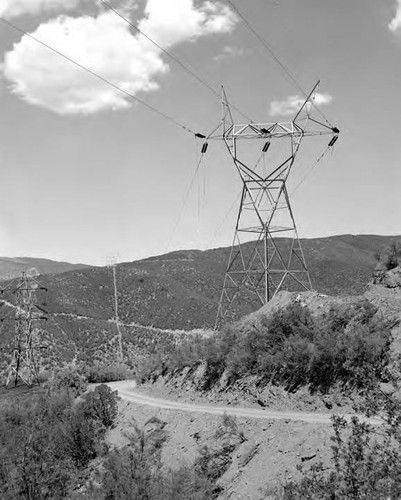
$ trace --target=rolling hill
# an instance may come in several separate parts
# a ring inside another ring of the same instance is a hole
[[[6,280],[14,278],[21,275],[22,272],[35,268],[39,274],[53,274],[86,268],[90,266],[82,264],[73,264],[65,262],[60,262],[47,259],[38,258],[20,257],[13,258],[9,257],[0,257],[0,280]]]
[[[230,248],[221,248],[205,251],[190,250],[173,252],[168,254],[128,263],[119,264],[116,270],[118,290],[119,315],[127,349],[134,355],[151,349],[154,341],[174,336],[169,330],[188,330],[213,327]],[[44,274],[39,280],[50,292],[38,294],[37,303],[49,311],[50,316],[44,328],[41,342],[48,346],[45,357],[58,364],[61,360],[105,361],[109,357],[115,357],[117,346],[117,329],[114,320],[114,292],[111,268],[92,268],[77,269],[59,274]],[[323,294],[338,295],[353,295],[362,293],[371,277],[376,264],[375,252],[401,237],[369,235],[342,235],[332,237],[302,240],[303,247],[315,290]],[[249,296],[235,304],[232,317],[237,318],[257,309],[260,305],[256,300]],[[0,334],[0,345],[7,343],[13,333],[9,326],[3,324]],[[3,306],[0,310],[0,316],[10,310],[9,306]]]

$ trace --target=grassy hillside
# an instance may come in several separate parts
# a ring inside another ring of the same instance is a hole
[[[158,337],[164,332],[147,331],[143,326],[151,326],[162,329],[179,329],[186,330],[213,326],[230,248],[220,248],[206,251],[180,251],[129,263],[119,264],[116,269],[118,286],[119,316],[124,325],[123,334],[126,342],[131,345],[132,351],[151,348],[151,340],[157,332]],[[43,275],[39,281],[50,290],[37,297],[38,303],[54,316],[46,323],[44,335],[52,346],[48,352],[54,357],[61,347],[70,360],[83,351],[91,358],[102,358],[102,351],[115,352],[116,326],[111,320],[114,316],[114,293],[111,268],[86,268],[57,274]],[[303,246],[315,289],[323,294],[338,295],[359,294],[363,291],[371,276],[376,263],[375,251],[400,238],[368,235],[358,236],[344,235],[333,237],[303,240]],[[251,296],[235,303],[234,316],[240,317],[258,308],[260,304]],[[0,346],[9,336],[10,324],[2,323]]]

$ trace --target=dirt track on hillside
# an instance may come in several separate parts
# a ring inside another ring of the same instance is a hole
[[[120,397],[124,400],[141,405],[162,409],[183,411],[194,413],[204,413],[218,415],[222,415],[225,413],[239,417],[243,417],[256,419],[279,420],[300,421],[310,423],[316,423],[331,424],[331,414],[325,413],[292,412],[282,411],[275,411],[267,409],[260,409],[235,406],[217,406],[190,404],[177,401],[167,400],[148,396],[135,391],[136,383],[134,380],[126,381],[112,382],[107,384],[112,390],[117,390]],[[367,423],[374,425],[380,425],[383,421],[378,418],[368,418],[358,415],[359,419]],[[350,420],[353,415],[344,413],[343,417]]]

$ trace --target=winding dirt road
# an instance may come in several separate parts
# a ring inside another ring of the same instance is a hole
[[[112,382],[107,384],[112,390],[117,390],[120,397],[124,400],[138,404],[163,409],[183,411],[194,413],[205,413],[217,415],[222,415],[226,413],[233,416],[251,418],[257,419],[303,421],[309,423],[331,424],[331,414],[325,413],[290,412],[265,409],[238,407],[239,406],[216,406],[192,404],[156,398],[139,393],[135,391],[136,383],[134,380],[126,381]],[[367,423],[374,425],[380,425],[384,422],[378,418],[368,418],[358,415],[359,419]],[[343,417],[350,420],[353,415],[344,413]]]

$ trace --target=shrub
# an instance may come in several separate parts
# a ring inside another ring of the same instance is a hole
[[[106,386],[99,386],[91,393],[85,395],[75,402],[68,391],[76,385],[64,384],[70,377],[60,376],[57,381],[64,381],[59,385],[55,384],[49,392],[39,396],[31,395],[23,399],[8,403],[0,408],[0,498],[6,500],[17,498],[29,499],[65,498],[74,486],[80,473],[84,470],[91,460],[106,451],[104,440],[106,429],[115,423],[117,406],[115,394]],[[68,390],[55,390],[58,386]]]
[[[103,383],[124,380],[131,379],[134,375],[131,369],[127,365],[123,364],[105,364],[101,365],[99,364],[88,367],[86,375],[89,383]]]
[[[397,241],[399,242],[393,241],[385,250],[376,252],[375,256],[378,261],[379,265],[385,270],[391,270],[397,267],[401,264],[401,241]]]
[[[138,500],[208,500],[212,498],[212,485],[209,480],[193,468],[183,466],[176,470],[161,467],[161,448],[166,438],[165,434],[156,431],[149,433],[135,426],[134,433],[130,435],[130,445],[118,450],[111,451],[104,463],[104,472],[101,489],[98,493],[98,498],[105,500],[130,500],[134,498]]]
[[[80,406],[82,413],[101,423],[106,429],[114,426],[118,411],[118,401],[119,399],[117,391],[112,391],[107,385],[101,384],[92,391],[88,393],[84,396]]]
[[[70,406],[70,399],[65,395],[52,398],[45,396],[29,400],[14,402],[0,412],[0,497],[6,500],[16,498],[27,499],[62,498],[66,495],[69,486],[74,476],[74,468],[71,458],[66,451],[64,439],[68,410]]]
[[[182,368],[186,366],[194,368],[202,362],[206,362],[206,370],[202,387],[204,391],[214,384],[226,369],[231,381],[248,374],[259,376],[262,380],[284,385],[290,391],[308,384],[312,389],[325,392],[336,383],[341,383],[344,387],[368,390],[380,381],[388,379],[387,366],[392,324],[377,317],[375,307],[364,298],[359,301],[334,307],[325,316],[318,319],[314,318],[308,309],[298,304],[291,305],[285,310],[263,319],[259,326],[234,324],[227,326],[223,331],[210,338],[197,337],[185,340],[171,352],[163,356],[159,353],[147,361],[147,365],[141,372],[142,380],[150,376],[152,372],[162,373]]]
[[[67,432],[65,434],[64,440],[66,444],[67,452],[73,461],[76,468],[83,468],[102,451],[102,442],[105,432],[105,428],[100,421],[94,418],[87,410],[84,403],[80,402],[74,408],[71,412],[68,422]]]
[[[234,441],[239,444],[244,443],[247,439],[243,431],[239,426],[237,420],[234,416],[230,415],[225,412],[223,415],[221,423],[217,429],[215,435],[216,440],[221,439],[230,442]]]
[[[387,424],[376,429],[354,417],[349,424],[342,417],[332,416],[334,433],[332,451],[333,449],[332,471],[328,473],[324,471],[321,465],[315,466],[297,483],[292,482],[285,485],[284,490],[281,496],[282,500],[320,499],[325,500],[351,500],[368,499],[381,500],[396,499],[401,497],[401,437],[399,405],[397,405],[396,417],[393,411],[387,411]]]
[[[65,391],[68,395],[70,397],[74,398],[82,394],[86,391],[87,387],[87,383],[84,375],[81,374],[76,368],[72,367],[67,367],[59,371],[54,372],[52,377],[48,381],[46,384],[50,392],[56,392]]]

